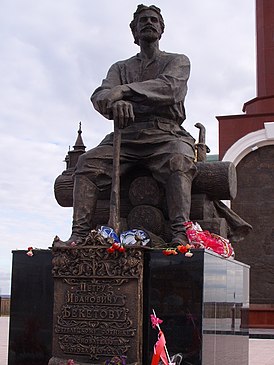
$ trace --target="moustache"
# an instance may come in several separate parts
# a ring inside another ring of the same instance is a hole
[[[141,30],[141,31],[146,30],[152,30],[156,32],[157,32],[157,29],[154,27],[150,25],[146,25],[148,26],[144,26]]]

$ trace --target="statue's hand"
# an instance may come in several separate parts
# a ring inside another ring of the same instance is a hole
[[[127,101],[121,100],[119,100],[114,103],[112,107],[112,114],[114,121],[118,122],[119,129],[120,128],[124,128],[126,127],[134,121],[134,117],[133,107],[131,103]]]
[[[130,90],[127,85],[118,85],[109,90],[104,90],[106,91],[102,94],[102,98],[98,98],[97,102],[101,113],[105,115],[110,113],[112,112],[113,104],[117,101],[122,101],[125,95],[125,94],[129,94]]]

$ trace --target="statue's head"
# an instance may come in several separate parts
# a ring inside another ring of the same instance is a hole
[[[134,38],[134,42],[138,45],[139,45],[140,33],[140,27],[142,27],[139,22],[145,22],[145,19],[150,18],[151,23],[151,27],[156,29],[154,30],[158,32],[158,39],[160,39],[165,27],[163,17],[162,17],[160,8],[157,7],[153,5],[149,6],[146,6],[142,4],[138,5],[137,9],[133,16],[133,20],[131,21],[130,26]]]

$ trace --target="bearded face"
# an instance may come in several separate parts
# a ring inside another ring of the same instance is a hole
[[[139,15],[135,31],[135,37],[138,41],[142,40],[148,42],[155,42],[155,41],[160,39],[163,32],[161,24],[158,15],[155,11],[151,10],[143,10]]]

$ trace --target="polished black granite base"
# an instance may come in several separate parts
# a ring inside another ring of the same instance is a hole
[[[165,257],[159,252],[154,252],[146,256],[145,268],[144,299],[145,306],[144,331],[144,364],[150,362],[153,346],[157,339],[157,331],[152,329],[149,323],[149,315],[154,308],[158,317],[164,321],[161,327],[165,335],[168,350],[172,354],[181,353],[183,357],[182,364],[201,365],[248,365],[248,330],[247,325],[249,301],[249,267],[234,260],[226,260],[214,254],[198,249],[191,258],[180,255]]]
[[[144,304],[143,335],[143,365],[150,364],[154,344],[157,340],[158,331],[152,328],[150,322],[150,315],[154,309],[157,316],[163,320],[161,327],[164,332],[170,354],[181,353],[183,357],[181,365],[248,365],[248,336],[247,319],[249,300],[249,267],[236,261],[223,259],[217,255],[201,250],[195,251],[193,257],[188,258],[181,254],[174,256],[164,256],[161,251],[154,250],[145,252],[144,267],[143,298]],[[13,263],[9,352],[9,365],[46,365],[51,355],[52,326],[53,284],[51,273],[51,250],[34,250],[34,257],[28,257],[25,251],[13,251]]]
[[[51,355],[52,343],[52,323],[53,301],[53,280],[51,274],[51,261],[52,259],[50,250],[34,250],[34,255],[31,257],[27,256],[27,251],[13,251],[12,276],[11,299],[8,364],[11,365],[46,365]]]

